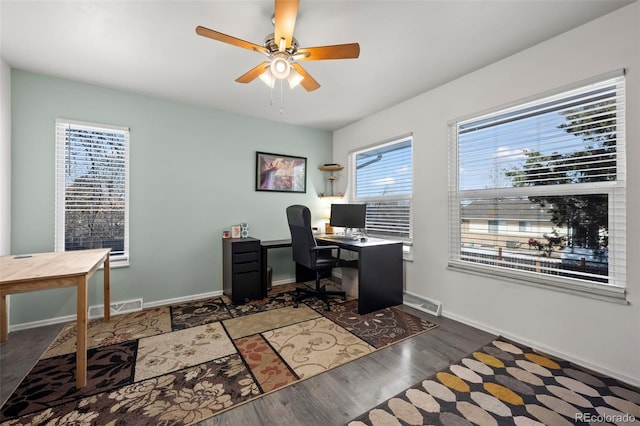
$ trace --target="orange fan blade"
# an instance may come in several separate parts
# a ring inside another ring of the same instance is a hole
[[[267,50],[262,46],[227,35],[210,29],[202,26],[196,26],[196,33],[199,35],[236,46],[250,50],[256,51],[261,53],[268,54]]]
[[[269,62],[265,61],[250,70],[241,76],[234,81],[241,83],[248,83],[252,81],[266,71],[267,67],[269,66]]]
[[[275,18],[274,39],[275,43],[279,46],[279,50],[282,51],[291,47],[292,41],[299,4],[299,0],[275,0]],[[284,45],[280,42],[284,38]]]
[[[292,63],[292,65],[300,75],[304,77],[300,84],[309,92],[313,91],[319,88],[320,84],[300,65],[296,63]]]
[[[345,59],[358,58],[360,51],[360,47],[358,43],[346,44],[304,48],[298,49],[295,55],[295,59],[303,61],[308,60]]]

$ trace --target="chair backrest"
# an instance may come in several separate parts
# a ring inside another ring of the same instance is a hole
[[[306,206],[300,205],[290,205],[286,210],[287,218],[291,235],[292,245],[293,260],[297,263],[301,264],[309,268],[315,268],[316,259],[315,252],[312,252],[311,248],[316,246],[316,242],[313,233],[311,225],[311,216],[310,211]]]

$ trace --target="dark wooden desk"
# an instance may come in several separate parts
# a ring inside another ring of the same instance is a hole
[[[403,242],[374,238],[370,238],[365,242],[335,238],[330,235],[320,235],[315,237],[318,244],[331,245],[337,245],[342,249],[358,253],[358,262],[347,262],[344,266],[355,266],[358,271],[358,314],[364,314],[388,307],[402,304],[403,300]],[[267,262],[269,249],[291,247],[291,239],[261,241],[262,281],[263,297],[267,292]],[[315,280],[315,274],[307,269],[296,264],[296,282]]]
[[[357,252],[358,256],[357,266],[358,274],[358,314],[364,314],[388,307],[403,304],[403,242],[368,237],[367,241],[338,239],[329,235],[321,235],[316,237],[317,244],[336,245],[345,250]]]

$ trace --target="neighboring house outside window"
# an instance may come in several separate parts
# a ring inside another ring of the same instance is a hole
[[[129,129],[57,119],[56,127],[56,251],[67,251],[100,248],[111,248],[112,265],[116,265],[120,262],[128,262],[129,254],[128,197],[129,161]]]
[[[350,202],[367,204],[366,227],[366,233],[371,236],[390,239],[400,240],[405,243],[405,259],[410,257],[412,241],[412,199],[413,175],[412,136],[407,136],[350,153],[349,157],[350,165],[350,191],[349,196]]]
[[[624,299],[626,283],[625,135],[624,128],[625,81],[621,71],[565,91],[490,113],[450,124],[450,233],[449,266],[456,269],[495,274],[607,299]]]

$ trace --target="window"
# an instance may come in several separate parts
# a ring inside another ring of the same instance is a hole
[[[502,233],[506,232],[506,221],[502,220],[489,220],[488,223],[488,232],[491,233]]]
[[[115,261],[128,261],[128,213],[129,129],[62,120],[56,120],[56,251],[67,251],[100,248],[111,248],[111,259]]]
[[[530,232],[532,228],[532,222],[530,221],[519,221],[519,232]]]
[[[412,137],[408,136],[393,141],[380,144],[350,154],[351,187],[350,199],[355,202],[367,203],[366,222],[366,230],[369,235],[401,240],[410,245],[412,234]]]
[[[625,83],[623,74],[617,73],[570,90],[481,116],[450,123],[450,183],[449,190],[450,236],[449,267],[476,272],[486,272],[546,286],[556,286],[566,290],[607,299],[624,299],[626,282],[625,217],[625,143],[624,121]]]

